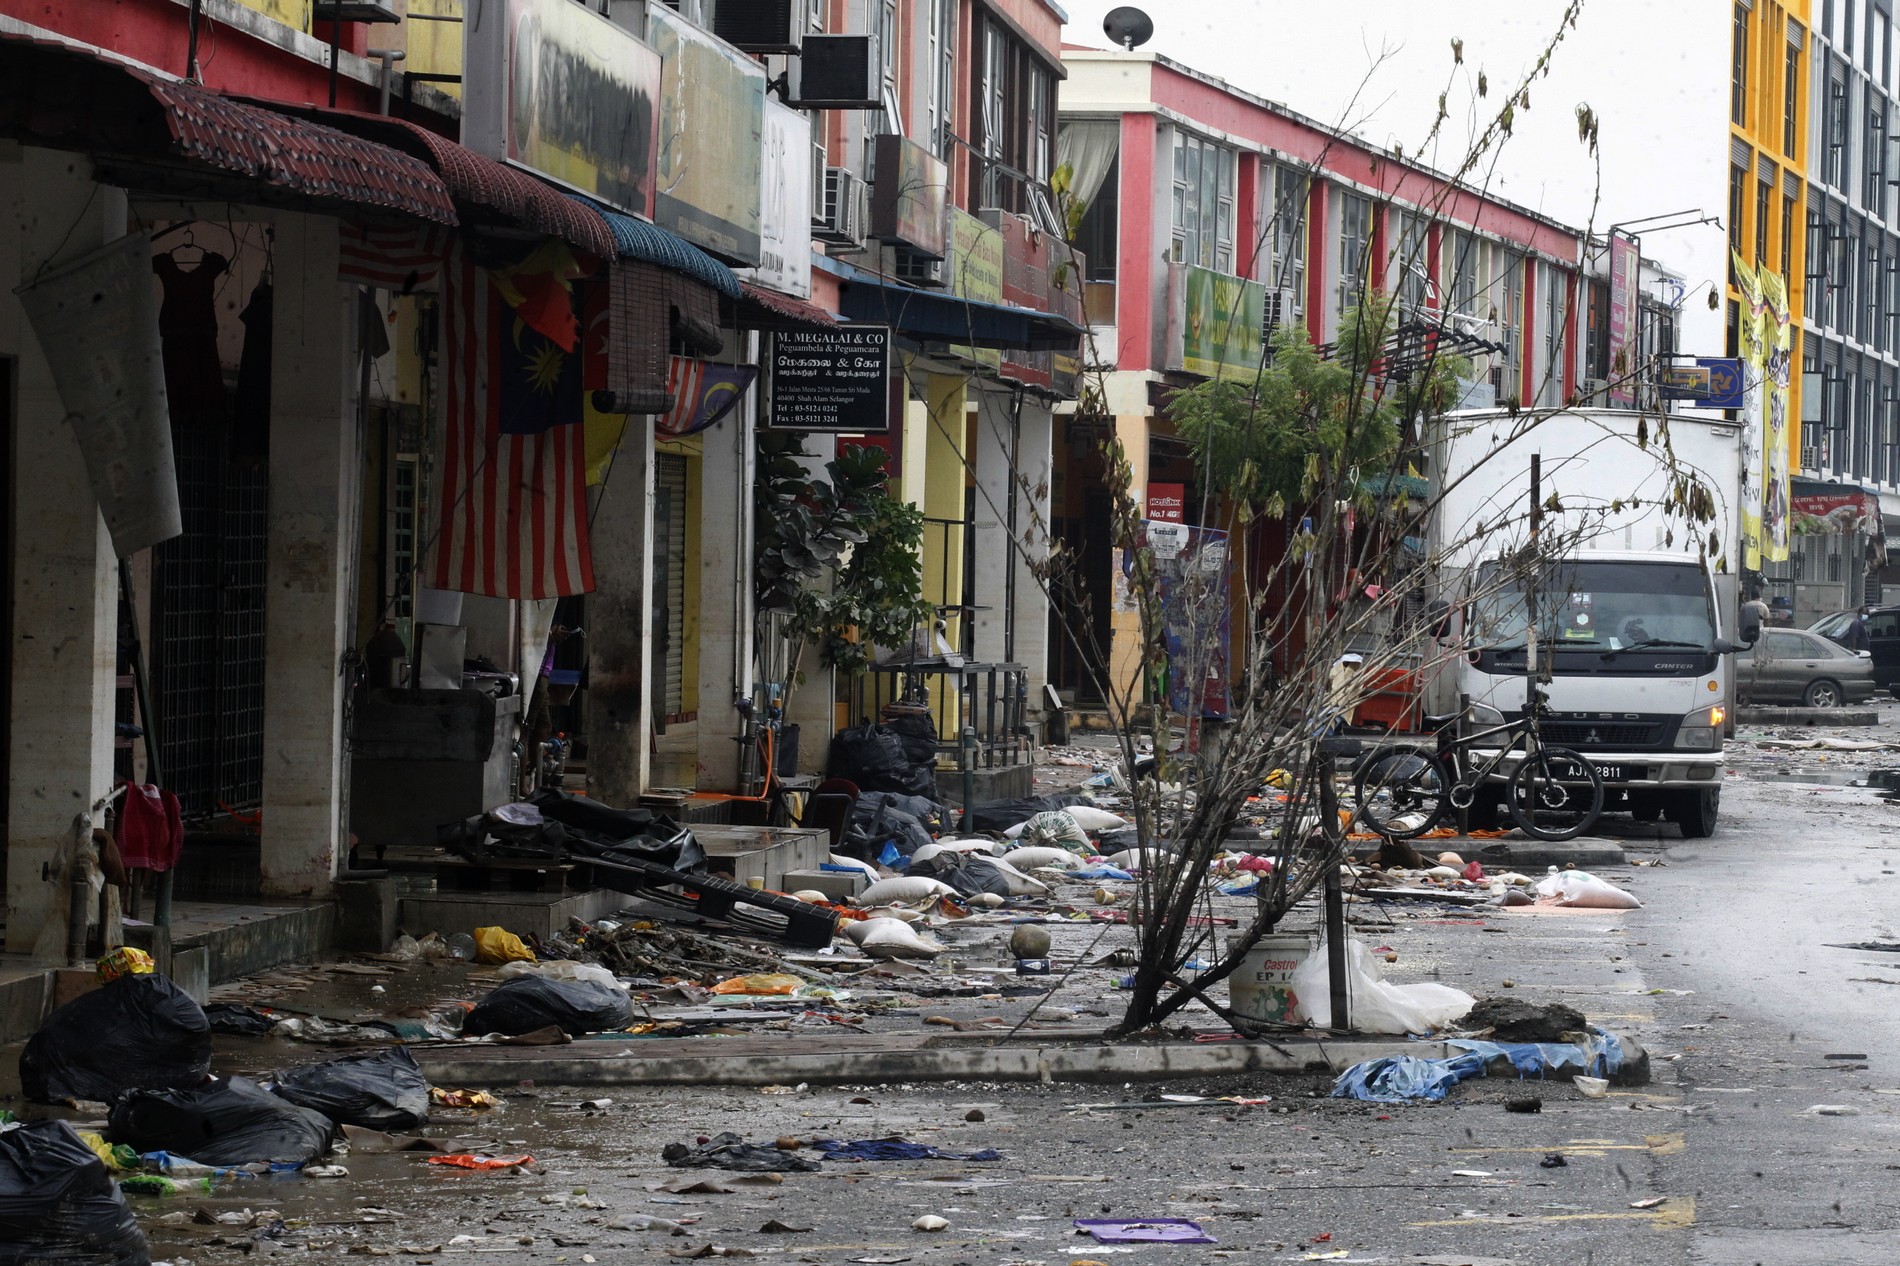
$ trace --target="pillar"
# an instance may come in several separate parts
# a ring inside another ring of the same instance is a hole
[[[596,587],[590,598],[587,633],[589,657],[588,767],[591,793],[606,805],[630,808],[646,788],[650,772],[651,724],[652,566],[655,465],[652,420],[640,416],[630,421],[601,494],[590,535]]]
[[[1050,484],[1053,476],[1052,417],[1047,403],[1026,396],[1019,402],[1008,392],[980,391],[974,445],[975,508],[970,530],[974,533],[974,655],[981,662],[1016,662],[1025,666],[1030,710],[1040,710],[1042,686],[1048,681],[1049,596],[1031,568],[1049,555]]]
[[[284,212],[275,224],[268,545],[261,892],[270,897],[327,898],[347,843],[348,761],[344,728],[344,656],[351,646],[358,561],[355,546],[363,499],[355,288],[338,283],[338,223],[330,217]]]
[[[925,601],[943,607],[957,607],[964,591],[967,405],[968,378],[961,375],[930,374],[925,383],[927,422],[923,442],[923,509],[926,520],[923,547],[923,584]],[[954,697],[943,698],[934,686],[932,702],[942,738],[955,737],[963,722]],[[944,613],[944,636],[954,650],[962,646],[963,616],[953,611]]]
[[[1032,712],[1041,711],[1044,688],[1049,680],[1051,606],[1048,594],[1032,569],[1049,557],[1054,473],[1054,415],[1047,403],[1026,399],[1019,418],[1017,443],[1019,550],[1012,552],[1012,564],[1016,569],[1014,658],[1025,666],[1029,707]]]
[[[796,773],[823,773],[828,756],[829,741],[837,720],[836,700],[838,685],[836,670],[821,664],[819,643],[813,641],[799,649],[799,659],[789,668],[790,696],[785,705],[783,721],[800,727],[799,759]],[[806,435],[804,445],[809,455],[798,460],[813,481],[828,480],[827,464],[833,459],[841,443],[834,436],[823,434]],[[813,582],[829,591],[832,579],[824,575]]]
[[[734,701],[753,695],[753,580],[752,575],[754,436],[757,392],[749,394],[742,407],[703,434],[698,530],[699,541],[698,784],[701,790],[739,791],[739,736],[742,720]]]
[[[40,347],[11,291],[49,264],[69,262],[124,234],[126,212],[123,191],[95,185],[88,160],[76,155],[27,147],[0,156],[0,264],[0,276],[11,277],[0,293],[0,351],[17,356],[16,411],[5,478],[13,480],[13,622],[7,634],[11,659],[10,758],[8,771],[6,949],[30,953],[52,906],[68,894],[41,876],[70,835],[76,817],[112,788],[116,660],[116,559],[80,452]]]
[[[1130,603],[1124,602],[1112,606],[1109,676],[1110,689],[1118,694],[1136,684],[1140,669],[1141,637],[1139,616]],[[1130,473],[1129,493],[1138,508],[1145,505],[1150,463],[1149,416],[1145,413],[1117,412],[1114,417],[1117,438],[1124,450]],[[1122,551],[1118,548],[1113,551],[1110,601],[1124,592]]]

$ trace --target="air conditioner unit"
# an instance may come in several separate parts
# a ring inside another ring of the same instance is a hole
[[[861,180],[849,168],[825,167],[823,177],[823,215],[813,223],[813,236],[837,248],[863,251],[869,217],[867,191]]]
[[[1577,392],[1579,402],[1591,402],[1608,396],[1608,384],[1605,379],[1595,378],[1583,378],[1578,381]]]
[[[787,104],[800,109],[880,109],[882,105],[882,75],[876,42],[871,35],[827,35],[811,34],[804,37],[800,58],[790,66]]]
[[[798,54],[807,21],[804,0],[719,0],[713,11],[712,30],[714,34],[740,50],[753,53]]]
[[[1275,288],[1266,290],[1263,299],[1262,341],[1270,341],[1273,334],[1277,329],[1294,325],[1298,320],[1298,308],[1296,293],[1291,288]]]
[[[947,260],[935,259],[899,248],[894,255],[894,276],[899,280],[914,286],[940,288],[946,285],[948,273]]]
[[[1825,458],[1822,450],[1817,447],[1805,446],[1801,449],[1800,465],[1803,470],[1818,471],[1824,466]]]

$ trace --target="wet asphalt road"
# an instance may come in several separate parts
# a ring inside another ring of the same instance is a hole
[[[437,1128],[536,1156],[532,1171],[506,1175],[439,1171],[415,1155],[349,1156],[347,1180],[260,1180],[141,1206],[158,1258],[225,1263],[260,1253],[326,1261],[373,1254],[410,1262],[457,1262],[478,1251],[525,1262],[654,1262],[715,1246],[810,1263],[941,1263],[946,1266],[1250,1260],[1556,1264],[1758,1263],[1785,1265],[1900,1262],[1900,1217],[1891,1194],[1900,1177],[1900,954],[1829,947],[1900,936],[1900,846],[1887,831],[1900,807],[1851,782],[1894,758],[1768,752],[1737,745],[1715,840],[1682,842],[1670,828],[1619,827],[1635,865],[1603,872],[1646,900],[1642,911],[1522,915],[1390,906],[1391,926],[1360,933],[1398,954],[1389,976],[1567,1003],[1647,1044],[1656,1060],[1653,1084],[1589,1101],[1565,1084],[1529,1087],[1545,1104],[1536,1116],[1504,1110],[1528,1088],[1498,1081],[1467,1082],[1445,1103],[1386,1107],[1323,1098],[1324,1079],[1127,1086],[918,1085],[815,1088],[785,1095],[746,1089],[516,1089],[492,1114],[446,1114]],[[652,1189],[683,1174],[660,1163],[662,1146],[727,1129],[767,1143],[779,1136],[873,1138],[895,1133],[954,1152],[996,1147],[1002,1160],[838,1164],[725,1193],[670,1193]],[[1073,1217],[1196,1218],[1218,1244],[1124,1249],[1077,1238]],[[278,1241],[246,1248],[244,1231],[163,1224],[197,1210],[279,1209],[292,1224]],[[1270,1104],[1100,1108],[1152,1100],[1162,1091],[1272,1098]],[[629,1214],[687,1222],[683,1236],[613,1227]],[[949,1221],[941,1233],[910,1229],[926,1213]],[[1816,1105],[1840,1106],[1853,1115],[1814,1115]]]

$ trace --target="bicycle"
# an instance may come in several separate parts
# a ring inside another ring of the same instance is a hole
[[[1415,838],[1429,831],[1452,811],[1471,808],[1479,790],[1498,777],[1503,781],[1505,803],[1519,828],[1537,840],[1566,841],[1590,829],[1600,815],[1605,798],[1602,777],[1588,758],[1571,749],[1543,743],[1534,715],[1462,732],[1459,725],[1465,713],[1425,718],[1438,737],[1435,750],[1411,744],[1387,744],[1376,748],[1362,760],[1353,780],[1357,820],[1379,835],[1395,840]],[[1506,777],[1499,774],[1515,755],[1516,764]],[[1490,755],[1474,761],[1473,753],[1489,749]]]

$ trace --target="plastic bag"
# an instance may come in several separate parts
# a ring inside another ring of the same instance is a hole
[[[1347,979],[1351,1027],[1363,1033],[1397,1034],[1426,1033],[1448,1025],[1468,1012],[1476,1001],[1472,996],[1454,988],[1428,982],[1408,985],[1386,983],[1377,965],[1360,940],[1348,938]],[[1292,974],[1289,984],[1296,997],[1295,1017],[1321,1029],[1332,1026],[1327,946],[1323,941]]]
[[[501,964],[519,961],[528,962],[537,962],[535,954],[526,946],[518,936],[498,926],[477,927],[474,932],[478,962],[485,964]]]
[[[728,978],[715,985],[712,991],[715,995],[789,996],[805,983],[802,978],[784,973],[765,973]]]
[[[1042,812],[1088,803],[1086,798],[1069,793],[1058,793],[1037,797],[1027,797],[992,801],[976,805],[965,816],[962,826],[965,831],[1002,833]]]
[[[914,763],[897,734],[888,727],[866,723],[846,728],[835,735],[830,746],[827,773],[828,777],[849,779],[863,791],[885,791],[928,797],[935,789],[934,773],[928,766]]]
[[[1642,904],[1633,894],[1588,874],[1573,871],[1554,874],[1537,883],[1536,890],[1542,898],[1557,898],[1555,904],[1560,906],[1607,909],[1629,909],[1640,908]]]
[[[573,1036],[627,1028],[633,1020],[628,993],[590,980],[555,980],[536,975],[507,980],[474,1005],[464,1022],[464,1033],[470,1037],[494,1033],[517,1035],[554,1025]]]
[[[148,1242],[104,1163],[65,1121],[40,1121],[0,1133],[0,1266],[150,1266]]]
[[[356,1125],[384,1131],[407,1129],[427,1123],[430,1085],[409,1050],[398,1046],[388,1050],[348,1055],[279,1074],[273,1087],[276,1094],[290,1102],[322,1113],[335,1123]]]
[[[156,973],[121,977],[55,1010],[21,1052],[19,1068],[23,1092],[29,1100],[46,1103],[80,1099],[110,1102],[127,1089],[182,1089],[200,1085],[210,1073],[211,1033],[203,1008],[167,978]]]
[[[1340,1074],[1331,1090],[1331,1097],[1387,1103],[1396,1103],[1411,1100],[1443,1101],[1451,1087],[1466,1079],[1483,1076],[1486,1070],[1483,1057],[1467,1054],[1447,1059],[1426,1059],[1403,1055],[1383,1057],[1353,1065]]]
[[[335,1128],[324,1114],[282,1099],[255,1082],[235,1077],[191,1090],[153,1090],[129,1092],[112,1107],[107,1134],[116,1142],[129,1144],[141,1153],[163,1151],[207,1165],[241,1165],[253,1162],[306,1163],[328,1150]]]
[[[110,982],[123,976],[141,974],[152,974],[156,969],[151,955],[135,947],[122,946],[113,950],[96,961],[96,969],[102,982]]]
[[[843,928],[844,934],[858,945],[867,956],[880,959],[933,958],[942,953],[943,947],[933,940],[926,940],[901,920],[893,918],[874,918],[852,922]]]
[[[514,962],[503,965],[495,974],[502,979],[511,979],[523,976],[538,976],[549,979],[576,981],[589,981],[624,992],[628,989],[610,970],[598,964],[559,960],[544,962]]]

